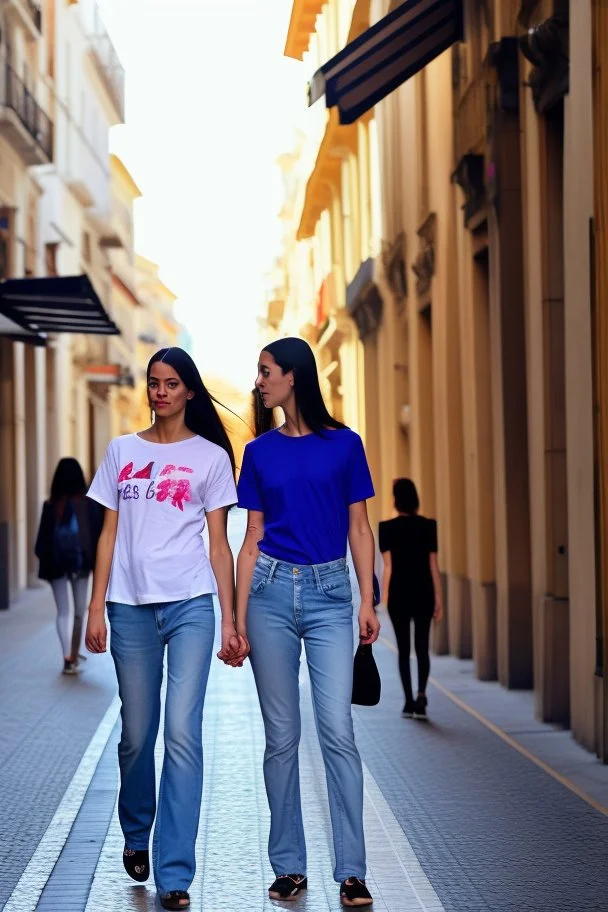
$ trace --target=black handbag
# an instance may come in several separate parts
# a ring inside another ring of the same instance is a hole
[[[371,706],[377,705],[380,699],[381,691],[381,680],[373,653],[371,644],[360,644],[355,654],[353,668],[353,685],[351,702],[358,705]],[[374,608],[380,603],[380,587],[376,576],[374,573],[373,582],[374,595],[373,600]]]
[[[371,644],[360,644],[355,654],[353,668],[353,676],[352,703],[365,706],[373,706],[379,703],[381,692],[381,682],[380,677],[373,653]]]

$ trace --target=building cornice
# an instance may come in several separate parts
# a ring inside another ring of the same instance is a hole
[[[315,31],[316,20],[327,0],[294,0],[290,20],[284,52],[285,56],[301,60],[308,48],[311,36]]]
[[[371,119],[373,112],[369,112],[356,123],[345,125],[339,124],[339,113],[337,108],[333,108],[328,111],[326,127],[313,170],[307,182],[303,208],[297,233],[297,240],[302,240],[313,236],[322,211],[330,206],[332,197],[332,187],[338,189],[340,185],[342,160],[348,155],[357,153],[358,143],[358,124],[365,123]]]
[[[129,188],[130,194],[134,199],[140,198],[142,196],[142,192],[136,183],[132,175],[120,157],[113,153],[110,156],[111,171],[117,176],[121,177]]]

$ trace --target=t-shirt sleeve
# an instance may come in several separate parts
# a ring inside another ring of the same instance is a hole
[[[207,513],[223,507],[233,506],[237,501],[236,489],[230,459],[225,451],[221,450],[217,460],[214,464],[207,479],[203,498],[204,508]]]
[[[379,549],[382,554],[390,550],[391,546],[390,526],[387,521],[379,522]]]
[[[362,441],[358,435],[354,435],[354,442],[352,447],[348,470],[347,485],[347,496],[349,505],[355,503],[374,497],[375,493],[371,476]]]
[[[241,508],[263,512],[263,505],[259,480],[255,466],[252,450],[249,444],[245,446],[241,471],[238,484],[238,504]]]
[[[428,526],[428,547],[430,553],[438,553],[437,521],[430,519],[427,520]]]
[[[87,493],[88,497],[105,507],[114,511],[118,511],[119,507],[118,477],[119,473],[118,464],[118,457],[115,442],[111,441],[107,448],[102,461],[95,475]]]

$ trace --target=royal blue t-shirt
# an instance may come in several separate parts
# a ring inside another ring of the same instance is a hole
[[[260,550],[273,558],[300,565],[324,563],[345,557],[349,524],[349,505],[373,497],[374,490],[361,438],[349,429],[345,428],[301,437],[290,437],[275,429],[250,442],[245,449],[238,487],[239,507],[264,512],[264,536],[259,545]]]

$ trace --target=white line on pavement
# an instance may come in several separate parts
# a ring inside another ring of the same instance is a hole
[[[43,837],[6,904],[2,912],[34,912],[41,894],[61,853],[94,774],[101,756],[116,722],[120,708],[120,701],[117,694],[110,705],[81,760],[79,765]]]
[[[389,910],[415,909],[420,912],[444,912],[444,907],[423,870],[411,845],[370,771],[363,763],[364,775],[365,799],[364,812],[368,865],[375,882],[374,890],[375,908],[379,908],[378,900],[381,896]],[[394,862],[400,867],[411,892],[410,897],[399,877]],[[412,900],[418,904],[414,908]]]

